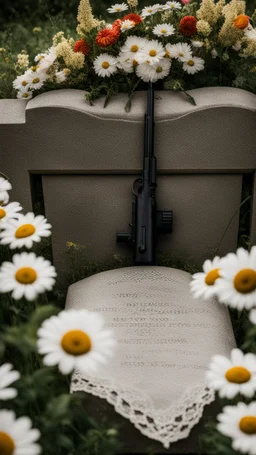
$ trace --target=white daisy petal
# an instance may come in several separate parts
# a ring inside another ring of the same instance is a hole
[[[17,393],[16,389],[12,388],[8,388],[8,386],[12,384],[20,378],[20,373],[14,370],[12,370],[13,366],[9,363],[5,363],[7,364],[3,364],[0,368],[0,400],[7,400],[11,398],[14,398],[17,394]]]
[[[37,258],[33,252],[29,253],[23,252],[22,254],[13,256],[13,262],[11,263],[4,262],[0,269],[0,292],[2,293],[12,291],[12,297],[17,300],[24,296],[28,300],[32,300],[36,298],[38,294],[45,292],[46,289],[51,290],[55,282],[56,273],[55,269],[52,265],[48,265],[50,261],[46,261],[41,257]]]
[[[115,349],[116,343],[113,337],[113,332],[104,328],[104,320],[102,316],[96,313],[90,312],[87,310],[70,310],[60,312],[58,316],[54,316],[44,321],[37,333],[38,337],[38,350],[40,354],[45,355],[43,361],[48,366],[58,365],[60,371],[64,374],[68,374],[77,368],[86,371],[96,371],[98,364],[106,362],[108,358],[112,357]]]
[[[256,391],[256,355],[250,353],[244,354],[238,347],[231,350],[231,360],[228,359],[220,355],[213,356],[209,366],[209,369],[206,373],[206,377],[210,386],[217,390],[221,398],[226,397],[230,399],[239,393],[248,397],[252,397]]]
[[[8,219],[7,221],[3,221],[1,224],[2,231],[0,233],[0,243],[5,244],[9,244],[11,249],[24,247],[31,248],[34,241],[39,242],[40,238],[46,236],[51,235],[50,231],[46,227],[46,219],[40,216],[36,217],[33,213],[29,213],[25,215],[18,214],[18,219]]]
[[[110,55],[105,53],[104,53],[102,54],[101,54],[94,60],[93,65],[95,71],[98,76],[103,77],[109,77],[113,74],[118,70],[117,63],[118,63],[117,59]]]
[[[222,414],[217,415],[217,419],[222,423],[217,424],[217,429],[222,433],[232,439],[232,447],[236,450],[240,450],[251,455],[256,454],[256,407],[255,409],[256,402],[252,402],[248,405],[240,402],[235,406],[224,406]]]
[[[108,7],[107,10],[109,13],[119,13],[128,9],[128,6],[124,3],[120,4],[116,4],[112,5],[109,9]]]
[[[29,417],[20,417],[16,419],[16,417],[13,411],[5,410],[0,410],[0,445],[2,446],[1,442],[1,438],[3,434],[5,444],[8,439],[8,447],[13,448],[11,452],[7,452],[19,455],[38,455],[41,451],[41,447],[37,444],[33,443],[38,440],[40,436],[40,432],[36,429],[32,429],[32,423]]]
[[[252,259],[255,255],[255,248],[250,253],[242,248],[239,248],[236,254],[232,253],[228,254],[223,260],[221,268],[221,278],[216,281],[216,290],[218,298],[220,302],[237,309],[242,310],[243,308],[250,309],[256,305],[256,264],[252,262]]]

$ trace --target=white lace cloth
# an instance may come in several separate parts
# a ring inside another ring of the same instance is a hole
[[[92,377],[76,371],[72,377],[71,391],[84,391],[105,399],[114,406],[116,411],[131,421],[141,433],[162,443],[165,448],[169,448],[170,443],[187,437],[193,427],[201,418],[204,406],[214,400],[214,391],[206,385],[205,374],[212,355],[216,354],[229,355],[232,348],[236,346],[228,310],[213,298],[206,301],[193,299],[189,290],[190,274],[173,268],[156,266],[132,266],[100,273],[80,281],[69,287],[66,305],[66,309],[86,309],[102,313],[105,318],[107,327],[114,330],[118,345],[115,357],[105,366],[101,366],[96,376]]]

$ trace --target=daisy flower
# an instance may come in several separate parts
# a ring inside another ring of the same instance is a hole
[[[210,386],[217,390],[221,398],[226,397],[230,399],[234,398],[235,395],[239,393],[251,398],[256,391],[256,355],[250,353],[244,354],[240,349],[236,348],[231,350],[231,360],[221,355],[214,355],[209,366],[209,371],[206,372],[206,377],[208,380]]]
[[[220,269],[222,260],[218,255],[212,261],[208,259],[204,262],[203,267],[203,272],[196,273],[192,275],[192,281],[189,283],[191,292],[194,298],[198,298],[201,297],[205,300],[215,295],[216,295],[216,281],[220,276]]]
[[[138,54],[148,41],[146,39],[132,35],[127,38],[125,43],[120,50],[122,54],[127,54],[127,57],[134,59],[136,59],[138,55]]]
[[[9,200],[9,195],[7,191],[11,190],[12,188],[12,186],[10,182],[6,179],[0,176],[0,204],[7,204]]]
[[[155,82],[160,79],[162,79],[168,75],[170,71],[171,64],[170,60],[163,58],[158,63],[154,65],[150,65],[146,63],[143,63],[139,65],[136,69],[136,73],[138,77],[140,77],[143,81],[147,82],[152,81],[150,82]]]
[[[138,65],[138,61],[137,61],[134,59],[129,58],[126,54],[121,54],[118,56],[118,60],[117,67],[121,69],[128,73],[132,73],[133,72],[135,67]]]
[[[216,283],[217,296],[219,301],[239,310],[246,309],[250,309],[256,305],[256,246],[253,246],[249,252],[242,248],[237,249],[237,253],[230,253],[224,258],[221,270],[221,278]]]
[[[40,242],[40,237],[47,237],[51,235],[50,229],[51,225],[47,221],[45,217],[41,215],[35,216],[33,212],[30,212],[25,215],[19,214],[18,219],[11,219],[6,222],[2,222],[2,232],[0,232],[0,244],[10,244],[10,249],[19,248],[25,246],[27,248],[31,248],[34,242]]]
[[[49,77],[46,73],[45,71],[35,71],[29,70],[26,77],[28,81],[28,85],[30,89],[35,90],[40,89],[44,84],[44,83]]]
[[[43,360],[44,364],[48,366],[58,365],[60,371],[64,374],[69,374],[76,368],[90,374],[97,371],[98,365],[106,363],[108,357],[112,357],[113,353],[113,349],[116,344],[111,331],[104,328],[104,320],[102,316],[96,313],[85,310],[70,310],[61,312],[56,316],[52,316],[48,319],[44,321],[41,327],[38,331],[38,352],[45,356]]]
[[[113,5],[109,8],[106,10],[110,13],[118,13],[124,11],[128,9],[128,6],[124,3],[120,4],[115,4]]]
[[[17,93],[17,98],[20,99],[24,99],[28,100],[32,98],[33,94],[33,92],[28,88],[29,86],[28,87],[24,87],[20,89]]]
[[[161,43],[156,40],[150,40],[152,41],[148,41],[138,53],[138,56],[137,56],[139,63],[143,63],[154,64],[158,63],[160,59],[164,57],[165,53],[165,50]]]
[[[5,221],[12,218],[18,218],[19,214],[17,212],[21,211],[22,209],[22,208],[18,202],[13,202],[3,206],[0,203],[0,225]]]
[[[169,10],[180,9],[183,7],[180,4],[180,3],[173,1],[175,2],[170,1],[167,1],[165,5],[163,7],[164,10]]]
[[[39,444],[35,443],[40,437],[40,431],[37,429],[32,429],[32,422],[30,418],[26,416],[20,417],[16,419],[16,415],[13,411],[4,409],[0,411],[0,448],[1,454],[8,455],[37,455],[41,452],[41,448]]]
[[[95,71],[98,76],[105,77],[109,77],[114,73],[117,71],[117,59],[112,56],[105,53],[104,53],[102,54],[101,54],[94,60],[93,65]]]
[[[205,61],[202,59],[198,57],[191,57],[183,63],[183,70],[190,74],[194,74],[204,69],[204,65]]]
[[[136,24],[132,21],[130,20],[126,20],[122,22],[121,29],[122,32],[130,29],[134,27],[135,25]]]
[[[232,439],[232,449],[240,451],[252,455],[256,455],[256,401],[247,404],[240,402],[235,406],[227,406],[223,407],[222,413],[216,416],[220,423],[217,424],[218,431]]]
[[[43,55],[43,59],[40,59],[40,67],[39,65],[40,70],[42,70],[47,71],[49,68],[55,61],[57,57],[55,47],[53,46],[50,48],[49,48],[47,53],[45,54],[41,54],[42,57]]]
[[[13,86],[16,90],[20,90],[25,87],[28,88],[30,87],[29,82],[29,76],[31,72],[31,70],[27,70],[23,75],[17,77],[13,82]]]
[[[173,25],[168,24],[166,23],[162,23],[164,24],[159,24],[154,27],[153,29],[153,33],[158,36],[170,36],[174,34],[175,30],[173,26]]]
[[[256,309],[252,309],[249,314],[249,318],[252,323],[255,324],[256,324]]]
[[[167,43],[166,48],[171,58],[175,58],[182,62],[184,62],[190,58],[191,56],[192,58],[192,51],[191,46],[186,43],[180,43],[182,42],[175,44],[172,45]]]
[[[158,12],[159,11],[163,10],[163,5],[157,4],[154,5],[146,7],[143,8],[141,13],[141,17],[145,18],[146,17],[154,14]]]
[[[10,370],[14,367],[9,363],[4,363],[0,368],[0,400],[8,400],[16,397],[17,395],[17,390],[13,388],[12,388],[7,387],[20,378],[20,373],[14,370],[12,371]],[[1,448],[1,444],[0,442],[0,446]]]
[[[21,299],[24,296],[27,300],[31,301],[35,299],[37,295],[51,289],[55,283],[56,272],[54,266],[51,265],[50,261],[46,260],[42,257],[36,257],[34,252],[29,253],[23,252],[24,253],[14,255],[12,259],[13,262],[3,262],[0,269],[0,292],[4,293],[12,291],[12,297],[17,300]]]

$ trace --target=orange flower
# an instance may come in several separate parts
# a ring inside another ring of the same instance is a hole
[[[184,35],[189,36],[196,34],[197,30],[196,25],[197,23],[197,19],[193,16],[186,16],[180,21],[179,28],[180,30]]]
[[[242,30],[244,29],[249,25],[249,21],[250,17],[246,15],[242,14],[241,14],[234,20],[233,25],[237,28]]]
[[[77,41],[76,42],[74,45],[74,52],[80,52],[84,54],[84,55],[88,55],[89,51],[90,51],[90,47],[86,42],[84,39],[81,39]]]
[[[138,24],[143,21],[142,20],[141,16],[138,16],[140,15],[133,13],[131,13],[123,17],[123,21],[126,20],[130,20],[134,22],[136,24]]]
[[[113,22],[112,26],[112,30],[116,30],[120,31],[121,26],[122,22],[122,20],[118,19],[117,19]]]
[[[102,47],[106,47],[111,45],[115,43],[118,39],[120,35],[120,33],[118,29],[116,27],[114,30],[110,29],[104,29],[99,32],[96,37],[95,41],[98,46]]]

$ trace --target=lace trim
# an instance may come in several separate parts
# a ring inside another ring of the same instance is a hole
[[[131,421],[134,425],[141,433],[150,438],[161,442],[166,449],[170,447],[170,443],[188,437],[191,430],[199,421],[203,413],[204,406],[211,403],[215,398],[215,394],[214,390],[208,386],[192,388],[186,391],[186,393],[168,409],[160,410],[155,410],[152,405],[148,400],[135,390],[128,390],[116,385],[106,380],[86,379],[81,372],[76,371],[73,376],[71,386],[71,393],[78,391],[84,391],[105,399],[115,408],[116,412]]]

